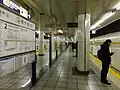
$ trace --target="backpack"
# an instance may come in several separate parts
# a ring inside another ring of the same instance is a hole
[[[97,52],[97,56],[99,60],[102,60],[102,56],[100,48]]]

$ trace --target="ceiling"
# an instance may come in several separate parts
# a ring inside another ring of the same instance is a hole
[[[67,25],[65,24],[68,22],[77,22],[77,19],[78,15],[83,13],[87,12],[91,14],[91,22],[93,22],[105,12],[107,12],[110,8],[109,6],[112,1],[112,3],[117,1],[119,0],[32,0],[45,14],[45,15],[49,16],[53,16],[56,20],[57,24]]]
[[[61,26],[59,27],[67,27],[67,23],[70,22],[77,22],[78,15],[86,12],[91,14],[91,24],[93,24],[104,14],[114,8],[112,7],[119,2],[120,2],[120,0],[14,0],[20,3],[23,2],[24,2],[29,5],[35,7],[31,7],[34,8],[38,11],[45,14],[48,18],[51,18],[51,23],[56,24],[60,24]],[[105,23],[107,23],[111,21],[107,20],[109,21]],[[119,18],[119,15],[118,16]]]

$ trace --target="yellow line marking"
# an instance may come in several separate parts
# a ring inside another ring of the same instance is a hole
[[[113,74],[116,78],[120,79],[120,73],[116,71],[110,67],[109,70],[109,72]],[[92,54],[90,52],[90,57],[97,62],[97,63],[101,65],[101,61]]]
[[[112,44],[120,44],[120,42],[112,42]]]

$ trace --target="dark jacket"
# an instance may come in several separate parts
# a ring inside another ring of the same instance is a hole
[[[114,53],[110,53],[109,49],[109,45],[106,43],[104,43],[100,45],[101,47],[102,60],[104,62],[110,63],[111,61],[111,57],[113,54]]]

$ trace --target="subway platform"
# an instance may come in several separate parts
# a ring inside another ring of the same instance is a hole
[[[91,69],[89,75],[85,76],[86,75],[80,75],[73,73],[75,72],[73,68],[74,67],[76,66],[76,57],[73,57],[73,53],[71,49],[67,49],[58,59],[54,65],[53,65],[51,69],[50,69],[41,77],[37,83],[32,89],[33,90],[120,90],[120,89],[116,87],[114,83],[112,81],[112,85],[106,85],[101,83],[100,80],[100,74],[98,73],[96,73],[92,70]]]

